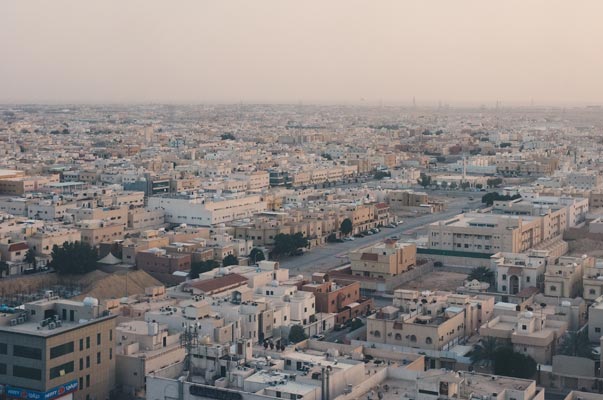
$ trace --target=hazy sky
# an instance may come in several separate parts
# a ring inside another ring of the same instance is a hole
[[[0,0],[0,102],[349,102],[386,102],[410,103],[415,95],[418,104],[429,102],[483,102],[560,103],[603,103],[603,0],[474,0],[372,0],[295,0],[207,0],[89,0]]]

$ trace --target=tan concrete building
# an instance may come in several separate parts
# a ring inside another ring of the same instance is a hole
[[[122,240],[124,236],[125,225],[121,223],[112,223],[99,220],[85,220],[78,223],[77,226],[81,233],[82,242],[88,243],[92,248],[102,243],[112,242],[118,240]]]
[[[356,250],[348,254],[351,264],[352,275],[377,278],[384,278],[396,276],[414,267],[416,263],[416,245],[411,243],[399,243],[394,240],[389,239],[384,242],[373,246],[367,249]]]
[[[22,312],[3,317],[0,328],[0,368],[3,372],[0,376],[0,383],[5,385],[5,393],[19,393],[18,398],[23,392],[38,394],[43,398],[52,399],[72,393],[75,400],[96,399],[110,399],[115,386],[115,344],[118,339],[115,330],[116,315],[107,314],[102,311],[96,299],[87,298],[83,303],[50,297],[45,299],[26,304]]]
[[[582,291],[583,269],[594,267],[594,257],[584,257],[561,257],[556,264],[547,266],[544,276],[544,292],[546,296],[572,298],[578,296]]]
[[[433,350],[446,350],[459,343],[461,339],[465,337],[465,309],[461,307],[450,307],[443,310],[438,308],[437,313],[423,314],[416,311],[409,313],[403,313],[397,307],[387,306],[367,318],[367,341],[371,342]]]

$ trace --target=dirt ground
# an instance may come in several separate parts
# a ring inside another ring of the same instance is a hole
[[[587,238],[572,240],[567,241],[569,248],[569,254],[573,256],[580,256],[584,254],[588,254],[590,256],[599,257],[603,257],[603,241],[599,241]]]
[[[425,290],[443,290],[454,291],[457,287],[462,286],[467,276],[466,274],[460,273],[440,271],[434,271],[432,272],[412,281],[403,284],[398,288],[402,289]]]

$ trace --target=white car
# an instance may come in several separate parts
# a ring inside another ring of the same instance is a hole
[[[344,237],[343,240],[346,241],[354,241],[355,239],[355,238],[350,236],[348,237]]]

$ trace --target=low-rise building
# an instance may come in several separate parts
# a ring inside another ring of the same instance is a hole
[[[405,272],[414,267],[416,263],[416,245],[411,243],[400,243],[389,238],[385,242],[377,244],[367,249],[352,251],[349,255],[351,266],[352,274],[358,276],[387,279]]]

